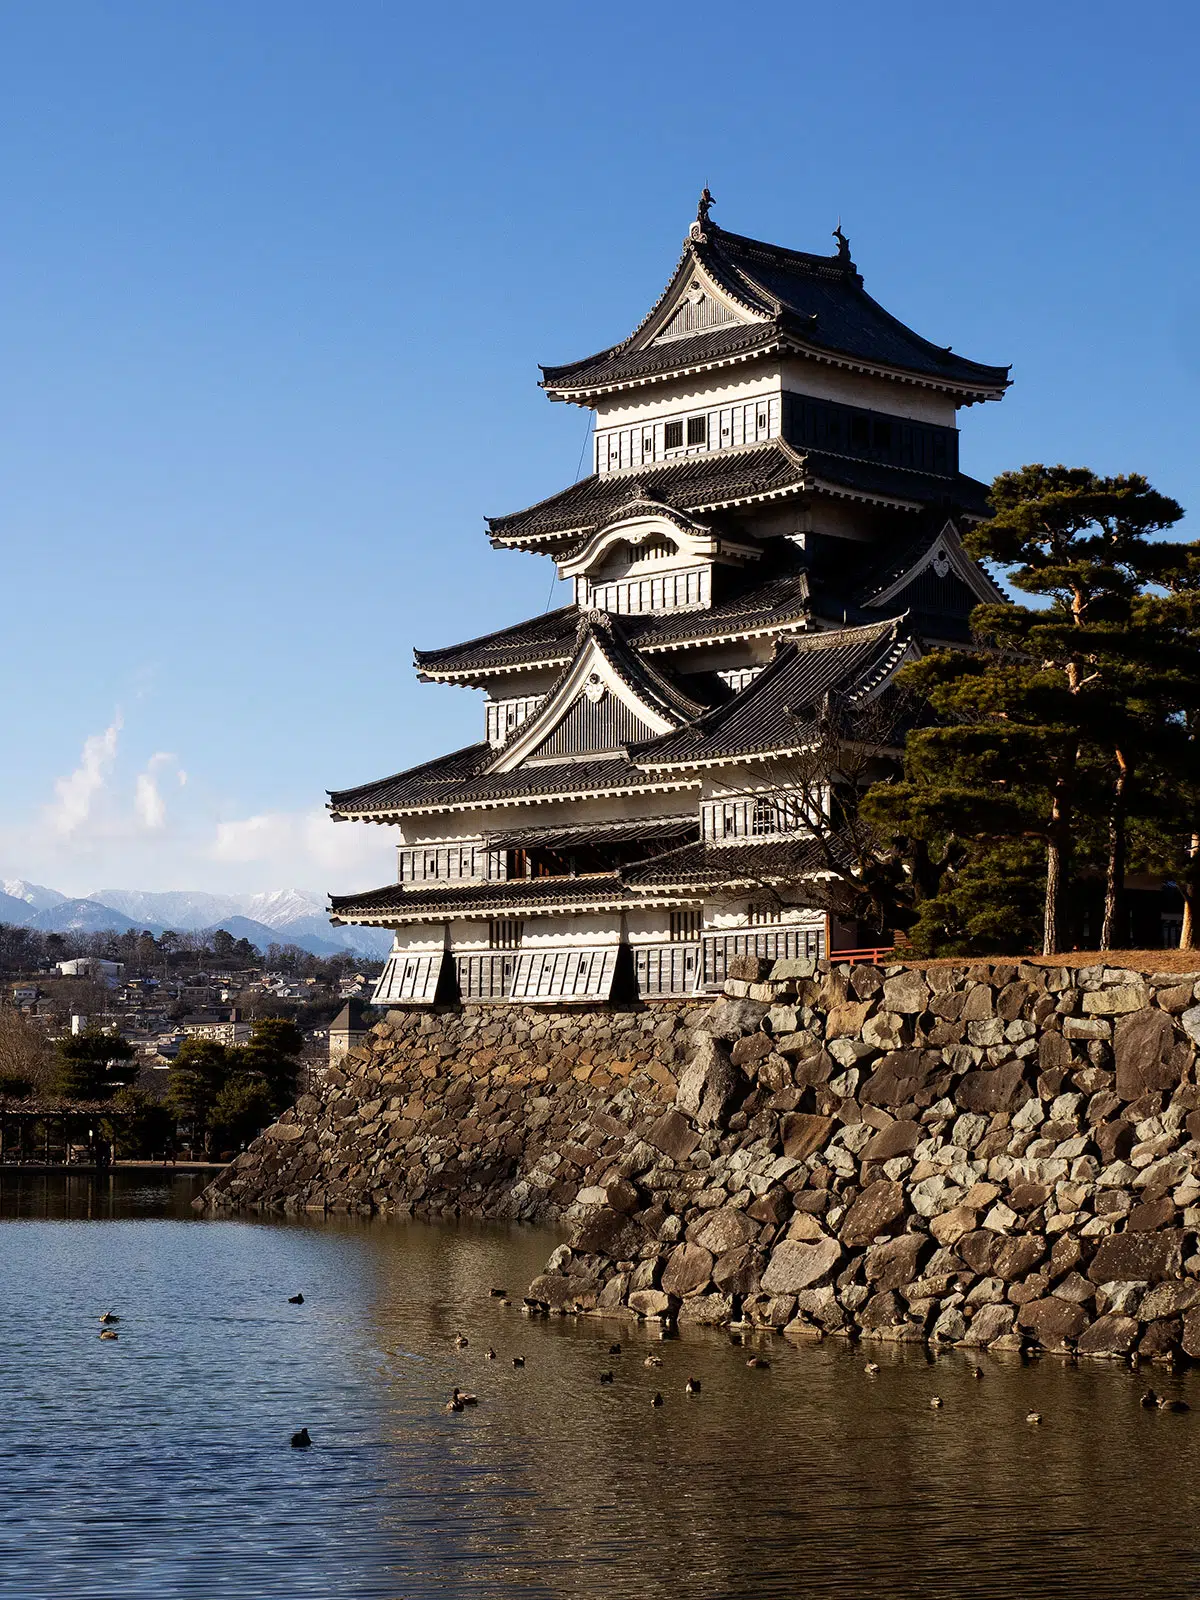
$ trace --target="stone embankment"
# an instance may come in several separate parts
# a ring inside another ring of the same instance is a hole
[[[318,1096],[306,1097],[205,1192],[212,1207],[356,1205],[543,1219],[563,1215],[570,1232],[528,1294],[548,1309],[771,1328],[802,1338],[827,1336],[1159,1359],[1200,1355],[1200,1189],[1199,976],[999,964],[918,969],[747,960],[715,1003],[583,1016],[478,1010],[432,1016],[395,1013]]]

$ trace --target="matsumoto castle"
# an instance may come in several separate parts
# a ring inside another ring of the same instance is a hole
[[[854,927],[831,926],[813,886],[823,867],[788,776],[827,697],[864,707],[923,646],[964,643],[971,607],[1002,596],[960,544],[958,528],[987,516],[985,485],[959,472],[957,409],[1004,396],[1009,370],[972,361],[921,338],[868,295],[839,226],[835,254],[809,254],[725,231],[710,220],[707,190],[668,285],[632,334],[594,356],[541,370],[548,397],[594,410],[594,471],[569,488],[488,523],[493,547],[543,553],[574,586],[574,603],[495,633],[415,655],[421,679],[482,689],[486,696],[479,742],[388,777],[330,795],[333,817],[393,825],[399,849],[395,882],[331,901],[333,920],[394,929],[394,947],[374,995],[377,1003],[589,1001],[683,995],[720,986],[732,954],[816,955],[857,943]]]

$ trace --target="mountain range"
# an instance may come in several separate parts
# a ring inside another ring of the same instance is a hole
[[[264,951],[270,943],[295,944],[315,955],[328,956],[346,950],[374,957],[382,956],[390,946],[390,934],[378,929],[330,926],[322,896],[306,890],[285,889],[242,895],[189,891],[157,892],[112,888],[75,898],[48,887],[17,878],[0,881],[0,921],[46,932],[93,932],[146,930],[158,936],[165,930],[211,933],[222,927],[236,938],[244,937]]]

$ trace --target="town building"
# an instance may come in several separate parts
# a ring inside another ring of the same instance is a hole
[[[1003,398],[1009,371],[969,360],[914,333],[868,295],[839,226],[834,254],[809,254],[724,231],[712,221],[707,190],[667,287],[628,338],[586,359],[541,369],[547,396],[594,412],[594,458],[589,476],[529,508],[488,521],[493,547],[545,554],[574,589],[570,605],[458,645],[415,652],[420,678],[484,691],[482,736],[468,747],[330,797],[333,817],[389,825],[399,846],[394,883],[331,900],[332,920],[392,928],[396,939],[373,998],[382,1005],[444,1001],[585,1002],[685,994],[720,986],[732,955],[815,956],[856,943],[856,929],[832,923],[818,884],[830,871],[829,847],[817,848],[812,783],[797,776],[832,705],[860,714],[886,694],[900,666],[927,645],[965,643],[970,609],[1001,592],[962,548],[962,527],[987,515],[986,486],[959,471],[958,409]],[[818,804],[832,808],[835,773]]]
[[[350,1050],[357,1047],[367,1035],[370,1025],[363,1002],[357,999],[349,999],[330,1024],[328,1033],[329,1049],[329,1061],[332,1066]]]

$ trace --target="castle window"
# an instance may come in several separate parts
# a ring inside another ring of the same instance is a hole
[[[754,801],[751,825],[751,834],[757,836],[769,835],[778,831],[779,821],[776,803],[770,799],[761,796]]]
[[[681,448],[683,444],[683,421],[673,421],[665,424],[664,431],[664,445],[665,449]]]
[[[688,418],[687,423],[687,441],[689,445],[701,445],[707,443],[707,417],[702,416]]]
[[[489,948],[495,950],[510,950],[519,948],[523,934],[523,919],[492,919],[488,925]]]
[[[701,931],[701,911],[693,910],[674,911],[670,913],[670,942],[690,942],[699,939]]]
[[[771,903],[759,902],[750,904],[747,909],[747,916],[750,926],[758,926],[777,923],[781,920],[782,909],[778,903]]]

